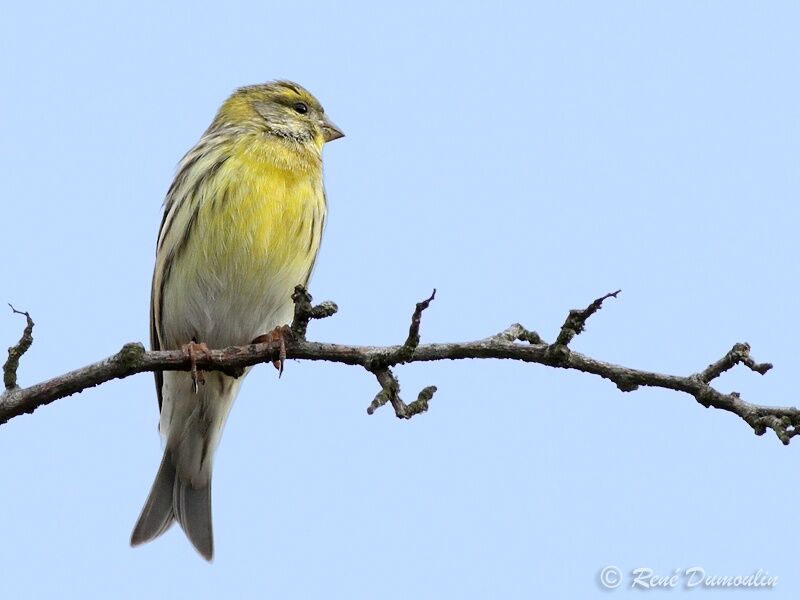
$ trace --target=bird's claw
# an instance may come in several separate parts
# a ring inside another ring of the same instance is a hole
[[[199,388],[199,384],[205,384],[205,379],[202,371],[197,369],[197,360],[208,357],[209,349],[205,343],[199,343],[192,341],[182,346],[182,351],[188,356],[191,367],[190,371],[192,380],[194,393],[197,394]]]
[[[273,350],[277,349],[279,352],[278,359],[272,361],[273,366],[279,371],[279,377],[282,375],[286,358],[286,338],[291,336],[291,328],[287,325],[277,327],[271,331],[255,338],[252,343],[257,344],[269,344]]]

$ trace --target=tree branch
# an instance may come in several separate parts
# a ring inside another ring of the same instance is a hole
[[[295,303],[295,317],[291,326],[292,336],[286,341],[286,357],[290,359],[331,361],[361,367],[374,374],[381,388],[367,409],[369,415],[385,404],[391,404],[397,417],[407,419],[426,410],[436,388],[432,386],[424,388],[413,403],[407,404],[400,398],[400,384],[391,367],[406,363],[466,359],[506,359],[590,373],[611,381],[622,391],[629,392],[644,386],[680,391],[694,397],[701,405],[730,412],[740,417],[759,435],[771,428],[783,444],[788,444],[800,431],[800,409],[792,407],[772,407],[747,403],[736,392],[724,393],[710,385],[721,374],[739,364],[763,375],[773,367],[768,363],[758,363],[751,357],[749,344],[738,343],[720,359],[699,372],[688,375],[670,375],[636,369],[601,361],[569,349],[570,342],[585,329],[586,321],[600,309],[605,300],[618,297],[619,290],[597,299],[584,309],[570,311],[555,342],[549,345],[535,332],[528,330],[518,323],[499,333],[477,341],[465,342],[420,344],[420,330],[422,314],[434,300],[435,293],[416,305],[405,344],[390,346],[357,346],[307,341],[306,334],[310,320],[329,317],[338,310],[332,301],[313,306],[311,295],[299,285],[292,296]],[[187,354],[180,350],[146,352],[141,343],[126,343],[118,353],[98,362],[25,388],[16,386],[16,373],[20,358],[31,345],[33,322],[30,315],[13,310],[27,317],[27,325],[19,343],[9,349],[9,357],[4,366],[5,391],[0,396],[0,424],[64,397],[111,380],[147,371],[190,370],[192,362]],[[209,351],[195,361],[201,370],[216,370],[235,375],[245,367],[276,360],[279,352],[272,344],[253,344]]]
[[[26,318],[26,326],[18,343],[8,349],[8,358],[3,367],[3,373],[4,385],[6,392],[17,389],[17,370],[19,366],[19,362],[21,358],[33,343],[32,331],[35,323],[27,312],[18,311],[13,305],[8,304],[14,314],[24,315]]]

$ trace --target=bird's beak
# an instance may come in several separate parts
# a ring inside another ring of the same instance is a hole
[[[332,122],[326,117],[321,121],[321,127],[323,135],[324,141],[328,142],[344,137],[345,134]]]

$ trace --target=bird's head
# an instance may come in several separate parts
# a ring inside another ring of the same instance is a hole
[[[315,97],[301,86],[288,81],[278,81],[239,88],[227,99],[218,112],[211,129],[229,127],[247,130],[257,130],[301,143],[315,142],[320,148],[324,143],[343,137],[344,133],[327,118],[321,105]]]

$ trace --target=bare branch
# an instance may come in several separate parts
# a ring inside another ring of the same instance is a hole
[[[586,321],[601,308],[604,301],[609,298],[616,298],[622,290],[618,290],[607,294],[595,300],[586,308],[582,310],[571,310],[563,325],[554,345],[567,347],[572,339],[584,331]]]
[[[334,302],[326,301],[316,306],[312,305],[312,296],[303,285],[297,285],[292,296],[295,308],[293,321],[291,325],[291,331],[293,336],[299,340],[305,340],[309,322],[313,319],[321,319],[329,317],[333,315],[338,311],[338,307]]]
[[[424,388],[413,403],[405,404],[400,397],[400,385],[391,368],[403,363],[466,359],[505,359],[579,371],[596,375],[612,382],[622,391],[632,391],[644,386],[674,390],[690,395],[703,406],[716,408],[740,416],[759,436],[770,428],[785,445],[800,432],[800,409],[793,407],[773,407],[747,403],[736,392],[724,393],[711,386],[711,382],[738,363],[758,373],[765,374],[772,366],[767,363],[757,363],[750,355],[750,346],[744,343],[737,344],[720,359],[698,373],[686,376],[664,374],[631,368],[598,360],[569,349],[568,345],[574,337],[583,331],[588,318],[597,312],[607,298],[617,296],[618,291],[597,299],[585,309],[570,312],[555,343],[549,345],[536,333],[516,323],[499,333],[480,340],[467,342],[419,344],[419,333],[422,312],[431,304],[433,296],[417,304],[405,344],[390,346],[358,346],[307,341],[305,335],[309,320],[330,316],[337,311],[334,303],[313,306],[306,290],[300,286],[293,296],[295,304],[294,334],[286,340],[285,355],[287,359],[322,360],[362,367],[375,375],[381,388],[367,410],[371,414],[383,404],[391,404],[397,417],[406,419],[425,411],[436,388],[431,386]],[[127,344],[116,354],[96,363],[26,388],[8,385],[8,373],[15,373],[19,358],[29,345],[31,322],[30,317],[21,343],[16,346],[17,358],[6,362],[6,390],[0,396],[0,423],[67,396],[116,378],[122,378],[145,371],[191,370],[192,362],[186,352],[179,350],[147,352],[140,343]],[[282,351],[273,344],[252,344],[209,351],[195,357],[196,367],[205,370],[216,370],[235,375],[245,367],[278,360]]]
[[[411,362],[420,342],[420,330],[422,313],[427,309],[435,298],[436,288],[429,297],[416,304],[411,320],[408,336],[404,344],[395,350],[382,354],[365,367],[376,376],[382,388],[370,404],[367,410],[368,415],[372,415],[377,408],[389,402],[392,406],[398,418],[407,419],[428,409],[428,402],[436,391],[436,386],[428,386],[419,393],[417,400],[408,405],[399,396],[400,383],[389,367],[398,364]]]
[[[413,416],[428,410],[428,403],[437,390],[436,386],[429,386],[420,391],[416,400],[407,406],[399,396],[400,386],[399,382],[390,369],[387,367],[373,371],[382,388],[375,397],[367,409],[367,413],[371,415],[380,407],[389,402],[393,407],[397,417],[403,419],[409,419]]]
[[[723,373],[740,363],[744,364],[750,369],[763,375],[774,366],[769,363],[757,363],[749,356],[750,348],[749,344],[745,343],[736,343],[728,353],[719,360],[709,366],[697,375],[701,380],[708,383],[718,377]]]
[[[427,309],[435,298],[436,292],[435,288],[430,296],[430,297],[416,304],[416,306],[413,314],[408,336],[404,346],[412,352],[419,345],[420,339],[420,333],[421,319],[423,311]]]
[[[8,360],[3,364],[4,386],[7,392],[17,388],[17,373],[20,359],[30,347],[33,342],[32,332],[34,323],[28,312],[19,311],[13,305],[8,304],[14,314],[24,315],[26,319],[26,326],[18,343],[8,349]]]

